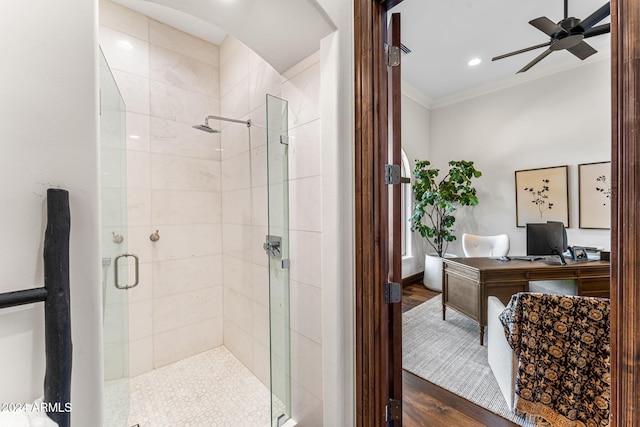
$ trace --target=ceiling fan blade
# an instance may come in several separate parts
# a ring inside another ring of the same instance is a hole
[[[492,61],[494,61],[502,59],[519,54],[544,47],[548,46],[552,43],[550,42],[546,42],[548,43],[545,43],[533,46],[523,49],[515,51],[492,58]]]
[[[528,64],[520,70],[517,72],[520,73],[525,72],[535,65],[551,53],[552,51],[551,49],[547,49],[541,54]]]
[[[583,60],[598,52],[592,47],[588,44],[583,41],[572,47],[566,49],[577,57]]]
[[[610,1],[605,4],[596,11],[586,18],[577,25],[585,31],[589,30],[596,24],[605,18],[610,15]]]
[[[604,34],[609,33],[610,33],[610,23],[600,25],[592,28],[584,32],[584,38],[587,38]]]
[[[546,34],[552,36],[560,31],[566,31],[560,26],[549,19],[545,17],[540,17],[529,21],[530,24]]]

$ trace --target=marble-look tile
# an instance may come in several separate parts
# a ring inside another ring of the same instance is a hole
[[[127,108],[127,112],[132,112],[144,115],[149,115],[150,111],[150,87],[148,78],[143,77],[117,70],[113,70],[113,75],[123,98]]]
[[[224,337],[224,346],[241,362],[251,371],[253,368],[253,337],[225,316],[223,329]]]
[[[149,21],[146,16],[108,0],[100,0],[99,5],[99,10],[100,24],[122,32],[127,33],[143,40],[148,40],[149,26]]]
[[[220,162],[212,160],[190,158],[159,154],[152,154],[151,159],[151,185],[153,189],[176,190],[207,191],[220,191]]]
[[[269,316],[269,311],[268,307],[257,302],[252,302],[253,320],[253,330],[252,332],[254,339],[264,346],[269,347],[270,335],[270,330],[269,325],[270,321]]]
[[[251,224],[258,226],[268,226],[268,194],[266,186],[255,186],[251,188]]]
[[[215,45],[154,20],[150,20],[149,25],[149,40],[152,44],[157,45],[216,67],[219,65],[219,47]]]
[[[148,300],[152,299],[153,293],[153,289],[156,285],[153,281],[152,269],[153,263],[148,262],[139,264],[139,284],[133,288],[127,290],[128,298],[130,303]]]
[[[251,150],[251,178],[252,186],[255,187],[263,186],[267,185],[267,161],[272,161],[274,157],[267,157],[267,147],[265,145]],[[272,172],[277,175],[280,164],[271,163],[270,167]]]
[[[224,192],[248,188],[252,185],[251,179],[250,158],[249,152],[245,152],[236,156],[223,160],[222,165],[222,191]],[[256,185],[254,181],[253,185]]]
[[[226,191],[222,193],[222,221],[226,224],[240,224],[251,225],[252,210],[251,189],[246,188],[232,191]]]
[[[148,152],[150,149],[150,121],[148,115],[139,114],[131,112],[126,112],[126,150],[143,151]]]
[[[322,381],[322,346],[293,331],[291,335],[291,372],[292,380],[297,382],[319,400],[322,399],[323,382]]]
[[[319,118],[320,116],[319,102],[320,98],[320,65],[317,63],[298,74],[283,84],[283,98],[289,101],[289,126],[292,128]]]
[[[269,424],[270,414],[270,394],[268,388],[245,367],[227,348],[221,346],[131,379],[131,414],[128,425],[139,424],[143,426],[163,427],[176,426],[225,427],[231,426],[248,427],[262,427]]]
[[[123,355],[126,348],[120,343],[109,343],[105,342],[103,351],[105,360],[111,361],[104,368],[104,378],[107,382],[115,379],[122,378],[127,375],[128,367],[126,363],[126,356]]]
[[[221,103],[220,108],[222,117],[226,117],[241,120],[247,120],[250,111],[249,100],[249,83],[248,79],[242,79],[237,84],[221,97]]]
[[[265,307],[269,307],[269,270],[267,266],[253,264],[252,269],[252,273],[253,277],[252,281],[253,293],[252,300],[260,304]]]
[[[132,378],[134,377],[150,371],[153,369],[153,337],[147,337],[142,339],[134,341],[130,341],[129,346],[129,371]]]
[[[225,46],[231,38],[227,37],[223,43],[224,59],[220,64],[220,92],[223,97],[232,89],[242,81],[246,81],[249,74],[249,70],[250,50],[243,44],[236,40],[229,50]]]
[[[161,82],[152,80],[149,85],[150,115],[160,118],[192,125],[197,124],[201,124],[206,116],[210,114],[216,115],[219,110],[219,99],[183,89]]]
[[[320,51],[316,51],[287,70],[282,74],[282,81],[284,82],[290,80],[299,74],[305,71],[309,68],[315,65],[320,63],[321,58]]]
[[[168,364],[173,363],[202,352],[222,345],[222,317],[208,319],[182,327],[170,330],[154,335],[153,346],[154,368],[158,368]],[[170,407],[175,405],[175,400],[172,400]],[[151,426],[157,424],[146,424]]]
[[[322,165],[321,147],[320,120],[314,120],[304,125],[290,130],[289,155],[289,178],[293,180],[308,177],[321,175]]]
[[[258,341],[254,340],[253,349],[253,373],[266,387],[270,387],[270,358],[269,349],[268,345],[264,345]]]
[[[165,225],[161,227],[158,226],[160,238],[157,242],[150,242],[147,234],[147,244],[152,247],[153,259],[157,261],[220,254],[222,249],[221,232],[221,228],[220,224],[188,224],[186,225]]]
[[[136,151],[127,151],[126,155],[127,161],[127,188],[149,189],[151,184],[150,176],[151,172],[151,161],[149,153]]]
[[[323,427],[323,405],[321,400],[314,396],[296,381],[291,381],[292,417],[300,426],[311,427]]]
[[[155,230],[148,226],[130,226],[127,231],[128,235],[128,244],[127,249],[129,253],[137,254],[140,263],[148,263],[153,261],[153,245],[148,236]]]
[[[250,135],[250,143],[251,149],[253,149],[266,145],[267,141],[267,137],[266,116],[267,112],[266,109],[266,105],[262,105],[251,111],[250,116],[252,123]]]
[[[147,78],[149,77],[149,44],[148,42],[120,31],[117,31],[101,25],[99,33],[100,45],[111,70],[117,70]]]
[[[197,290],[160,297],[153,299],[153,330],[155,334],[183,327],[209,319],[222,316],[223,310],[222,286],[216,286]]]
[[[192,123],[183,123],[161,118],[151,117],[150,119],[151,127],[150,131],[151,143],[150,150],[155,153],[171,154],[179,156],[215,160],[221,160],[220,141],[221,136],[218,133],[214,134],[201,131],[191,127],[202,122]]]
[[[175,190],[152,190],[151,195],[151,201],[153,209],[151,216],[153,226],[187,224],[219,224],[221,221],[221,197],[219,192]]]
[[[225,255],[223,257],[223,272],[225,289],[232,289],[250,299],[253,299],[253,264],[247,261],[229,256]]]
[[[129,340],[137,340],[152,336],[153,331],[152,318],[152,309],[153,305],[151,300],[142,300],[144,301],[130,302],[129,305],[129,313],[128,317],[129,325]]]
[[[222,227],[223,241],[223,254],[251,262],[252,258],[251,246],[253,242],[251,232],[251,227],[245,225],[226,224]]]
[[[231,55],[238,49],[248,49],[242,42],[230,35],[227,35],[224,40],[220,47],[220,62],[221,64],[228,60]]]
[[[251,111],[265,104],[266,100],[266,94],[270,94],[279,97],[281,93],[281,77],[279,73],[265,61],[262,60],[260,63],[250,69],[249,79],[249,106]],[[263,121],[259,123],[266,123]]]
[[[291,318],[291,329],[295,331],[318,344],[322,344],[322,293],[321,289],[291,280],[290,284],[291,300],[290,308]]]
[[[210,288],[220,288],[222,284],[222,255],[205,256],[161,261],[154,263],[153,270],[154,283],[153,284],[153,297],[158,298]],[[217,315],[222,315],[222,313],[217,313]]]
[[[231,321],[249,335],[253,335],[253,318],[252,303],[250,299],[231,288],[224,288],[224,317]]]
[[[263,248],[264,243],[269,230],[267,226],[255,226],[251,226],[251,232],[252,242],[250,248],[252,262],[257,265],[268,266],[269,258]],[[287,256],[287,251],[285,246],[282,253],[283,258]],[[283,235],[276,230],[272,230],[273,234],[282,236]]]
[[[291,230],[314,231],[321,232],[321,209],[322,205],[321,200],[321,187],[322,183],[320,175],[314,177],[292,180],[289,181],[289,195],[290,205],[289,222]]]
[[[220,98],[219,83],[219,69],[207,63],[183,55],[156,45],[151,45],[149,54],[150,62],[149,76],[152,80],[156,80],[191,91],[199,93],[216,98]]]
[[[126,200],[122,200],[126,195],[126,191],[119,188],[110,188],[106,187],[102,189],[102,225],[105,231],[109,231],[109,235],[104,236],[108,238],[111,232],[120,229],[126,222]]]
[[[291,267],[290,272],[292,280],[298,281],[312,286],[321,287],[322,280],[321,267],[322,263],[321,250],[321,233],[298,231],[292,230],[290,233],[290,249]]]
[[[223,127],[222,132],[220,136],[222,148],[222,160],[236,156],[241,153],[249,151],[249,140],[252,129],[240,124],[233,123]],[[222,124],[218,121],[211,120],[211,123],[215,123],[216,125]]]
[[[147,226],[151,224],[151,190],[148,188],[128,188],[127,193],[127,222],[128,226]]]

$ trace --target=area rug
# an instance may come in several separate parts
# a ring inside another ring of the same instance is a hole
[[[447,320],[443,322],[441,297],[437,296],[404,313],[403,318],[403,369],[412,373],[486,409],[522,426],[534,426],[510,411],[488,364],[486,341],[484,346],[479,345],[479,325],[449,308],[446,314]]]

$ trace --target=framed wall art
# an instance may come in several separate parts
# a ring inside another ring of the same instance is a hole
[[[564,223],[565,227],[569,227],[568,177],[568,165],[544,168],[515,171],[517,227],[525,227],[527,223],[541,223],[549,221],[560,221]]]
[[[610,229],[611,225],[611,161],[583,164],[578,164],[579,178],[579,227],[593,229]]]

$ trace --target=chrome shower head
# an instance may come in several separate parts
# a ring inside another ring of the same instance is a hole
[[[220,131],[216,129],[214,129],[208,126],[208,124],[204,124],[206,125],[196,125],[192,126],[193,128],[204,131],[210,133],[220,133]]]

